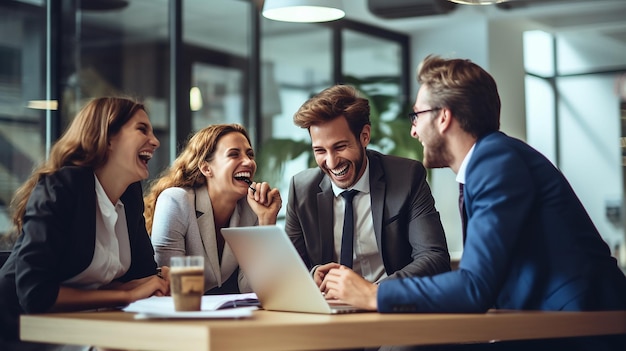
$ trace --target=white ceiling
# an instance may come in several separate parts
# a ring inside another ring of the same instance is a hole
[[[459,5],[451,12],[443,15],[397,19],[381,19],[370,13],[367,7],[368,0],[343,0],[347,7],[348,17],[411,35],[425,29],[444,26],[461,26],[469,21],[486,19],[500,21],[509,21],[524,25],[524,28],[544,30],[565,39],[590,57],[595,57],[600,67],[610,67],[624,70],[626,66],[626,0],[510,0],[513,9],[506,10],[494,5],[479,6]]]
[[[368,0],[343,0],[347,18],[411,35],[423,29],[440,26],[455,25],[475,19],[509,20],[527,23],[532,27],[589,42],[591,50],[597,50],[598,43],[615,46],[609,52],[613,55],[624,55],[617,60],[626,64],[626,0],[511,0],[511,4],[517,4],[521,1],[529,5],[509,10],[505,10],[492,5],[481,6],[459,5],[449,14],[392,19],[375,17],[368,9]],[[249,26],[248,5],[245,0],[183,0],[185,37],[185,41],[200,43],[220,43],[236,53],[245,53],[248,49],[247,34]],[[167,37],[168,29],[167,22],[168,0],[130,0],[130,5],[123,10],[106,12],[83,12],[85,19],[110,27],[121,29],[128,33],[145,33],[148,27],[151,36]],[[264,36],[275,35],[314,28],[301,25],[264,20],[262,27]],[[263,0],[251,0],[257,4]]]
[[[398,19],[383,19],[376,17],[370,13],[367,7],[367,0],[343,0],[347,11],[347,17],[410,34],[414,30],[448,23],[452,24],[457,20],[478,17],[498,19],[521,19],[535,22],[556,33],[578,31],[591,31],[616,35],[626,41],[626,0],[535,0],[531,1],[511,0],[510,4],[519,4],[526,3],[526,6],[509,10],[505,10],[493,5],[478,6],[466,5],[459,5],[450,13],[443,15]]]

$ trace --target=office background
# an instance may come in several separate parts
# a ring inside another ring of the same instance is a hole
[[[496,6],[441,5],[445,0],[382,1],[370,0],[343,0],[347,18],[335,22],[315,24],[277,22],[261,17],[258,0],[5,0],[0,3],[0,235],[5,239],[11,228],[7,210],[12,193],[39,163],[80,106],[91,97],[121,93],[144,99],[162,146],[150,164],[152,178],[168,165],[190,133],[212,123],[243,123],[251,133],[264,179],[269,179],[286,194],[289,176],[311,164],[307,133],[292,125],[291,116],[309,96],[334,83],[356,84],[373,102],[376,131],[374,149],[420,159],[420,143],[409,138],[408,112],[417,92],[414,72],[420,60],[428,54],[471,59],[494,75],[502,95],[502,131],[527,141],[546,155],[566,174],[601,233],[626,268],[623,156],[626,143],[626,0],[519,0]],[[429,180],[444,223],[452,256],[459,259],[462,249],[454,174],[448,169],[431,171]]]

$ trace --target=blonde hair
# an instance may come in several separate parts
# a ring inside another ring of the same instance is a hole
[[[14,226],[17,234],[21,233],[26,206],[33,189],[41,178],[54,172],[65,166],[91,167],[95,169],[105,164],[108,158],[108,143],[110,138],[119,132],[122,126],[139,110],[145,110],[144,105],[129,98],[115,97],[103,97],[91,100],[80,110],[66,131],[51,149],[49,158],[34,171],[21,187],[17,189],[11,202],[12,216]]]
[[[207,127],[192,135],[179,155],[174,161],[171,166],[162,173],[159,178],[152,181],[148,192],[144,199],[145,208],[144,215],[146,222],[146,229],[150,235],[151,232],[156,202],[161,192],[170,187],[181,187],[196,188],[206,184],[206,179],[200,170],[203,162],[208,162],[212,161],[219,141],[224,135],[235,132],[243,134],[250,144],[250,138],[245,128],[238,124],[215,124]]]

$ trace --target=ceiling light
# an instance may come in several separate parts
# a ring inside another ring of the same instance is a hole
[[[265,0],[262,13],[265,18],[279,21],[294,22],[324,22],[336,20],[346,16],[342,8],[341,0]]]
[[[29,100],[27,107],[31,109],[46,110],[57,110],[58,108],[58,101],[56,100],[31,100],[30,102]]]
[[[190,107],[191,111],[199,111],[202,109],[203,105],[201,90],[197,87],[193,86],[190,90]]]
[[[448,0],[448,1],[460,4],[475,5],[488,5],[506,2],[510,0]]]

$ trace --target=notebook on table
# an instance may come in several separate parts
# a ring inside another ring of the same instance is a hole
[[[357,312],[357,308],[344,304],[329,303],[321,293],[301,258],[282,227],[276,226],[254,226],[250,227],[237,227],[225,228],[220,231],[236,257],[240,267],[246,276],[252,289],[256,294],[263,308],[267,310],[329,314]]]

